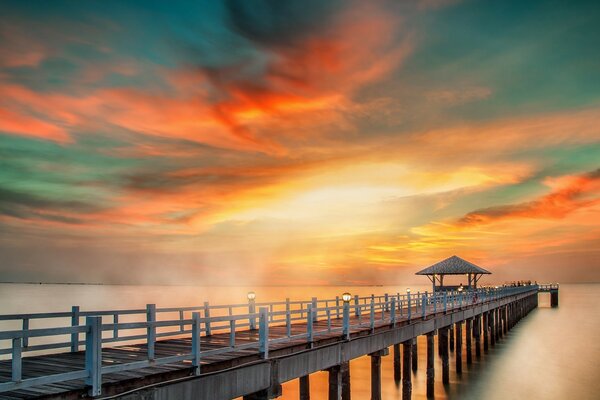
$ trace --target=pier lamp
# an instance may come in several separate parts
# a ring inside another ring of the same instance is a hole
[[[352,297],[351,293],[346,292],[342,294],[343,306],[343,338],[345,339],[349,339],[350,332],[349,327],[349,318],[350,304],[349,304]]]
[[[249,291],[247,295],[248,300],[249,314],[252,314],[251,315],[256,313],[256,305],[255,303],[256,293],[252,291]],[[250,316],[249,319],[249,328],[252,330],[256,329],[256,319],[254,316]]]

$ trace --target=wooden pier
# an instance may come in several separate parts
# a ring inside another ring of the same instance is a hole
[[[159,308],[150,303],[145,309],[129,310],[83,311],[74,306],[70,312],[0,316],[0,323],[19,324],[21,329],[0,332],[1,355],[7,359],[0,361],[0,399],[66,399],[87,398],[214,400],[242,397],[246,400],[275,398],[281,395],[281,384],[294,379],[300,379],[300,399],[309,399],[310,374],[323,370],[329,373],[329,399],[350,399],[350,360],[367,355],[371,357],[371,399],[381,399],[381,357],[387,356],[392,346],[395,379],[402,382],[402,399],[410,399],[412,390],[411,370],[416,367],[416,338],[421,335],[427,336],[427,394],[432,397],[434,388],[434,336],[438,337],[438,351],[442,359],[442,377],[445,384],[449,382],[449,332],[455,333],[455,367],[458,373],[462,369],[463,329],[466,337],[466,362],[471,363],[473,344],[476,358],[481,355],[481,336],[485,352],[537,305],[539,292],[555,292],[558,305],[558,285],[527,285],[511,287],[487,288],[458,292],[389,294],[365,297],[345,295],[334,299],[258,303],[251,294],[247,303],[228,305],[203,305],[199,307]]]

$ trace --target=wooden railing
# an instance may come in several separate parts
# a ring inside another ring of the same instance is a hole
[[[11,347],[0,349],[0,354],[8,355],[12,364],[11,381],[0,382],[0,392],[9,391],[84,378],[92,396],[100,395],[102,376],[106,374],[189,360],[196,375],[200,374],[200,364],[202,357],[244,349],[254,349],[264,358],[268,358],[269,346],[301,337],[312,343],[318,335],[338,334],[344,339],[349,339],[351,329],[364,328],[375,329],[377,321],[394,325],[400,320],[424,319],[429,315],[448,312],[539,289],[535,284],[527,286],[490,288],[459,292],[388,294],[364,297],[355,296],[346,303],[339,297],[322,300],[313,297],[310,301],[291,301],[260,303],[250,300],[246,303],[229,305],[211,305],[207,302],[199,307],[159,308],[149,303],[145,309],[92,311],[82,311],[76,306],[69,312],[0,315],[0,321],[18,321],[23,329],[0,332],[0,341],[11,341]],[[65,373],[22,379],[22,353],[59,349],[76,353],[82,345],[85,352],[85,368]],[[102,346],[126,344],[135,342],[147,344],[147,359],[102,366]],[[155,344],[159,338],[176,338],[191,337],[189,352],[167,357],[156,357]],[[209,336],[216,333],[226,333],[229,337],[228,346],[207,351],[201,348],[201,336]],[[258,340],[243,344],[236,343],[236,332],[242,329],[258,329]],[[277,338],[269,338],[269,327],[285,326],[286,336]],[[54,322],[60,326],[32,329],[30,322],[40,320]],[[299,334],[292,334],[292,324],[297,321],[305,322],[305,330]],[[29,339],[42,339],[46,342],[56,338],[59,342],[31,344]],[[326,329],[315,330],[315,322],[327,320]],[[342,325],[334,328],[332,320],[342,318]],[[137,321],[123,322],[126,318],[142,319]],[[70,326],[64,326],[64,319],[70,319]],[[351,319],[351,313],[357,318]]]
[[[538,284],[539,290],[539,291],[543,291],[558,290],[559,288],[559,284],[557,283],[550,283],[548,284]]]

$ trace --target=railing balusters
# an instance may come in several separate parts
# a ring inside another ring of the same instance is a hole
[[[80,307],[78,306],[72,306],[71,317],[71,326],[78,326],[79,324],[80,314]],[[79,333],[72,333],[71,336],[71,352],[77,352],[79,349]]]
[[[286,333],[287,337],[290,337],[291,335],[291,318],[290,299],[288,298],[286,298]]]
[[[235,334],[236,326],[235,319],[231,319],[230,322],[230,347],[235,347]]]
[[[359,299],[359,296],[357,295],[355,295],[355,316],[360,317]]]
[[[408,319],[410,322],[411,318],[412,311],[411,308],[411,296],[409,291],[407,294],[407,304],[408,308],[407,309]]]
[[[153,324],[156,320],[156,304],[147,304],[147,355],[149,360],[155,360],[155,352],[156,330],[156,326]]]
[[[22,330],[26,332],[27,331],[29,330],[29,318],[24,317],[22,321]],[[23,347],[27,348],[29,345],[29,339],[26,335],[24,338],[23,336],[23,341],[22,343]]]
[[[201,372],[201,337],[200,316],[200,312],[193,312],[192,315],[192,358],[192,365],[194,368],[194,375],[198,376]]]
[[[307,341],[312,344],[314,340],[313,334],[314,311],[313,307],[309,304],[308,306],[307,304]]]
[[[394,326],[396,325],[396,298],[394,297],[392,297],[391,302],[391,306],[390,310],[391,316],[390,314],[391,325]]]
[[[259,353],[263,359],[268,359],[268,352],[269,348],[268,343],[269,328],[268,323],[268,307],[261,307],[259,310]]]
[[[210,312],[209,302],[205,300],[204,304],[204,308],[205,326],[205,334],[208,336],[212,335],[211,334]]]
[[[375,322],[374,320],[375,312],[375,308],[374,297],[373,294],[371,298],[370,309],[370,328],[372,332],[374,329]]]
[[[427,295],[423,293],[421,302],[422,308],[422,318],[425,319],[426,317],[426,311]]]
[[[12,349],[11,372],[11,377],[12,381],[17,382],[21,381],[22,377],[22,337],[12,338]]]
[[[118,313],[114,313],[113,316],[113,338],[118,338],[119,334],[119,329],[118,325],[119,321],[119,315]]]
[[[86,379],[86,383],[90,388],[90,396],[98,396],[101,394],[102,376],[102,331],[101,327],[102,321],[102,317],[98,316],[88,316],[86,319],[87,332],[86,330],[85,364],[85,368],[88,375]]]
[[[313,311],[312,309],[313,316],[313,320],[316,322],[318,318],[318,304],[317,297],[313,297],[312,300],[312,305]]]
[[[327,321],[327,325],[328,333],[332,332],[331,331],[331,313],[329,308],[327,308],[326,311]]]
[[[183,310],[179,310],[179,317],[180,321],[183,321],[180,324],[180,332],[184,332],[184,322],[183,324],[184,316],[184,312]]]
[[[340,316],[340,309],[339,300],[339,296],[336,296],[336,315],[338,319]]]

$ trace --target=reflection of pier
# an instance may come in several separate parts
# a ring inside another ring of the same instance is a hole
[[[390,294],[360,298],[356,296],[304,302],[255,303],[254,298],[245,304],[161,309],[151,305],[139,310],[84,311],[74,307],[71,312],[46,314],[8,315],[0,316],[1,321],[19,321],[23,329],[0,332],[0,339],[11,346],[0,351],[11,358],[0,362],[0,399],[37,398],[75,399],[84,396],[115,396],[125,399],[230,399],[240,395],[250,399],[277,398],[283,383],[293,379],[301,379],[301,397],[306,400],[310,374],[322,370],[329,371],[329,399],[349,399],[349,360],[370,354],[372,362],[372,398],[380,399],[381,359],[393,347],[395,379],[402,380],[404,397],[411,397],[411,369],[416,367],[416,338],[421,334],[427,336],[427,389],[432,394],[434,378],[434,335],[438,338],[438,350],[442,358],[442,376],[445,383],[449,380],[449,337],[455,332],[456,371],[461,372],[463,351],[466,350],[466,363],[472,363],[474,346],[476,357],[493,345],[520,319],[537,305],[538,285],[455,292]],[[29,352],[31,357],[21,357]]]

